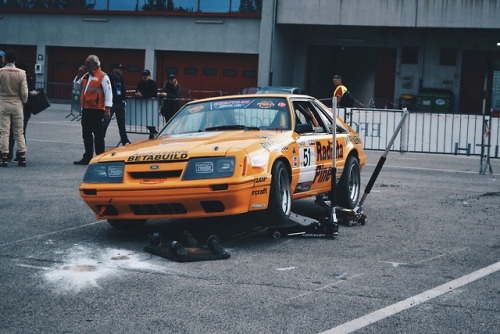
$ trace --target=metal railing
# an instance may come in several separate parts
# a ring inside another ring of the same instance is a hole
[[[500,118],[473,114],[426,113],[422,112],[411,112],[396,141],[399,145],[395,144],[393,150],[399,151],[464,155],[482,155],[485,149],[491,158],[499,158],[500,136]],[[363,139],[365,150],[384,150],[391,134],[401,118],[401,110],[395,109],[347,108],[339,108],[339,114]],[[485,120],[489,122],[489,130],[485,131]]]

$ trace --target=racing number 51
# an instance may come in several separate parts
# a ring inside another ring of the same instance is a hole
[[[306,167],[311,165],[312,157],[313,152],[312,152],[311,148],[305,148],[303,149],[302,160],[302,167]]]

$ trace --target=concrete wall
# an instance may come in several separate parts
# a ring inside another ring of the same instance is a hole
[[[500,28],[500,22],[497,17],[500,12],[500,1],[496,0],[381,0],[374,1],[366,0],[278,0],[277,22],[281,24],[305,24],[328,25],[363,26],[414,27],[422,28],[427,27],[454,28],[458,27],[467,28]]]
[[[38,45],[38,54],[43,54],[45,46],[56,46],[133,49],[146,50],[145,68],[155,69],[155,50],[206,52],[219,52],[251,54],[259,54],[260,24],[260,19],[256,18],[238,19],[230,18],[143,16],[66,14],[31,14],[27,20],[28,14],[12,13],[3,13],[0,21],[2,30],[2,36],[9,36],[1,41],[6,44],[23,45]]]

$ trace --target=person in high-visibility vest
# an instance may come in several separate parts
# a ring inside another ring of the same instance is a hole
[[[351,107],[354,105],[354,101],[349,91],[346,86],[343,85],[342,81],[342,77],[339,75],[334,75],[333,78],[334,89],[333,96],[338,98],[337,99],[337,106],[342,107]]]
[[[78,73],[73,82],[73,88],[80,91],[80,102],[82,110],[82,116],[81,120],[83,143],[84,141],[85,151],[81,160],[72,162],[76,165],[87,165],[92,158],[95,150],[96,155],[103,153],[105,148],[104,136],[102,130],[103,119],[110,119],[110,110],[112,106],[113,95],[110,80],[107,74],[101,70],[99,58],[95,55],[89,55],[86,60],[84,65],[79,68]]]

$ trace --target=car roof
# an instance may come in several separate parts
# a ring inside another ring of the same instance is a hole
[[[285,86],[265,86],[257,89],[256,93],[281,93],[283,92],[293,94],[306,94],[305,90],[299,87]]]
[[[191,101],[186,104],[202,103],[202,102],[222,100],[229,99],[246,99],[254,97],[254,98],[273,97],[283,97],[288,98],[295,97],[299,97],[311,99],[315,99],[315,98],[307,95],[301,94],[293,94],[282,91],[277,93],[263,93],[245,94],[229,95],[210,97],[202,99],[199,99]]]

